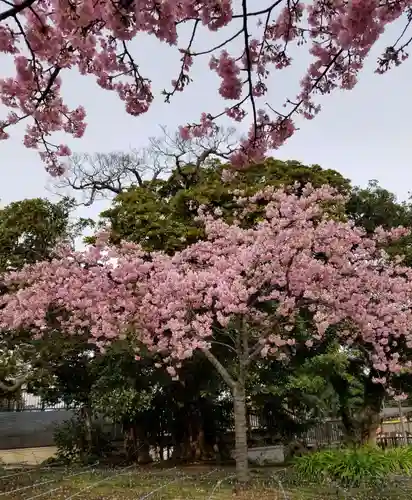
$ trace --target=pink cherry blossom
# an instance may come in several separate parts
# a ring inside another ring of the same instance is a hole
[[[62,80],[67,72],[75,69],[82,75],[92,75],[100,87],[115,93],[124,104],[127,113],[137,117],[147,112],[156,97],[170,101],[177,92],[183,92],[191,82],[196,60],[209,62],[209,68],[218,75],[218,94],[231,103],[220,110],[205,109],[199,122],[182,125],[181,130],[184,139],[212,133],[218,119],[225,115],[238,122],[247,118],[250,124],[249,134],[240,143],[231,160],[236,167],[243,167],[253,161],[259,161],[268,150],[280,147],[296,130],[295,117],[299,115],[311,120],[320,112],[320,106],[315,94],[327,94],[336,89],[353,89],[366,58],[387,26],[400,18],[405,18],[398,37],[387,48],[378,61],[376,73],[382,73],[408,58],[411,0],[395,0],[391,2],[378,2],[374,0],[315,0],[309,3],[293,0],[270,1],[258,6],[250,0],[235,2],[231,0],[164,0],[159,3],[152,0],[84,0],[80,2],[65,0],[8,1],[0,14],[0,53],[14,59],[15,73],[0,80],[0,95],[2,103],[10,110],[0,122],[0,139],[4,140],[10,137],[10,128],[21,121],[28,120],[24,142],[26,147],[39,150],[48,170],[54,175],[60,175],[64,169],[60,158],[68,154],[67,146],[55,144],[53,134],[64,131],[76,138],[82,137],[86,127],[86,114],[79,95],[79,104],[72,109],[64,102],[61,92]],[[181,61],[169,88],[155,96],[150,75],[145,75],[131,46],[132,41],[144,42],[138,37],[142,34],[148,35],[175,48]],[[309,50],[313,60],[302,74],[298,95],[280,96],[286,107],[275,110],[267,100],[268,89],[278,87],[281,70],[293,64],[295,48]],[[209,31],[206,48],[197,42],[201,27]]]
[[[107,245],[107,231],[99,234],[96,246],[79,253],[62,248],[59,259],[27,266],[22,270],[4,275],[3,282],[9,291],[1,297],[0,329],[29,328],[36,336],[56,324],[73,334],[82,331],[89,332],[91,341],[103,346],[132,332],[137,346],[141,343],[158,355],[173,378],[180,363],[199,349],[210,354],[216,328],[224,332],[229,326],[239,332],[238,321],[247,326],[247,356],[277,356],[281,359],[291,355],[297,340],[294,335],[296,314],[303,309],[311,312],[316,329],[304,340],[308,349],[320,342],[330,326],[337,325],[342,345],[362,345],[370,354],[370,361],[376,371],[375,382],[390,381],[390,376],[411,366],[399,344],[412,345],[411,323],[412,271],[397,261],[390,260],[381,249],[381,244],[405,234],[402,228],[391,231],[378,230],[371,237],[351,223],[335,220],[327,216],[325,202],[341,203],[345,200],[330,188],[314,189],[308,184],[299,197],[292,192],[269,187],[249,198],[239,198],[239,221],[231,226],[215,214],[200,210],[199,218],[205,225],[207,238],[172,256],[161,253],[146,254],[138,245],[124,242],[116,248]],[[242,220],[261,199],[266,201],[265,213],[261,221],[251,228],[242,228]],[[276,308],[265,310],[260,305],[275,300]]]
[[[404,401],[408,399],[408,395],[405,393],[400,393],[402,394],[395,395],[393,399],[398,402],[400,402]]]

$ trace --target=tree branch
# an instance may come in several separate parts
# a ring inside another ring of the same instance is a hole
[[[211,352],[211,351],[205,348],[200,349],[202,350],[202,351],[205,355],[207,359],[208,359],[218,372],[229,387],[234,390],[236,386],[236,381],[232,378],[227,370],[220,362]]]
[[[0,14],[0,22],[10,17],[14,17],[19,13],[25,9],[31,6],[35,3],[36,0],[24,0],[23,2],[1,13]]]
[[[5,384],[4,382],[0,381],[0,390],[7,393],[11,393],[16,391],[20,389],[22,385],[26,383],[29,379],[31,375],[27,374],[23,376],[16,379],[12,384],[12,385]]]
[[[248,21],[247,0],[242,0],[243,22],[243,26],[244,38],[246,61],[246,65],[245,69],[247,73],[248,94],[252,108],[253,119],[254,129],[254,135],[257,139],[257,114],[255,101],[253,92],[252,71],[252,63],[250,53],[249,44]]]
[[[218,341],[212,340],[212,344],[220,345],[232,351],[237,355],[237,353],[235,349],[227,343]]]
[[[248,365],[257,358],[257,357],[262,350],[264,345],[259,342],[257,342],[251,349],[246,363]]]

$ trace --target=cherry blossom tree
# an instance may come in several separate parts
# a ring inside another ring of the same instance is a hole
[[[4,330],[26,327],[39,337],[56,323],[70,333],[89,332],[91,341],[103,347],[114,340],[131,334],[135,339],[137,357],[142,346],[158,356],[158,365],[164,364],[171,377],[178,377],[180,363],[199,350],[211,362],[231,390],[234,399],[237,473],[241,483],[248,480],[246,417],[246,384],[250,368],[256,360],[274,356],[287,362],[297,345],[310,349],[325,338],[332,329],[342,345],[363,347],[368,351],[374,373],[373,382],[389,388],[392,374],[410,368],[405,352],[412,346],[411,319],[412,270],[398,261],[390,260],[380,246],[404,235],[407,230],[400,228],[388,231],[378,228],[372,235],[335,215],[344,198],[328,187],[313,189],[309,184],[299,196],[286,190],[270,187],[248,198],[238,197],[238,221],[229,225],[217,215],[200,211],[199,218],[205,225],[208,238],[170,256],[158,252],[146,253],[137,245],[126,242],[114,248],[107,247],[107,234],[101,233],[94,246],[80,253],[68,251],[58,260],[35,264],[3,277],[3,285],[9,290],[1,299],[0,328]],[[265,207],[262,219],[250,228],[242,228],[242,221],[263,202]],[[224,345],[237,360],[233,369],[218,357],[216,347]]]
[[[296,130],[296,114],[311,120],[321,108],[314,94],[326,94],[338,88],[353,89],[365,59],[387,25],[402,17],[405,25],[400,27],[400,35],[378,60],[377,72],[381,74],[407,57],[406,50],[411,41],[410,32],[411,2],[404,0],[385,1],[367,0],[329,2],[322,0],[306,3],[295,0],[269,0],[259,9],[250,1],[213,0],[153,1],[113,0],[83,1],[61,0],[3,0],[0,15],[0,51],[14,57],[15,74],[0,81],[1,102],[11,110],[0,122],[0,138],[8,139],[10,127],[24,120],[28,120],[24,143],[26,147],[37,149],[51,174],[61,174],[63,166],[58,159],[71,154],[68,145],[52,143],[52,133],[63,131],[78,139],[83,136],[86,126],[86,111],[81,104],[73,110],[66,104],[61,93],[64,72],[75,68],[83,75],[92,75],[103,89],[116,92],[125,105],[127,113],[137,117],[148,111],[155,98],[150,76],[143,73],[133,53],[132,42],[141,34],[147,34],[176,48],[181,63],[172,82],[165,82],[164,99],[168,102],[192,82],[191,69],[195,59],[203,59],[220,80],[218,94],[229,103],[221,109],[206,109],[197,122],[181,125],[182,138],[212,134],[220,117],[227,116],[239,123],[246,118],[250,123],[249,133],[230,158],[233,164],[242,165],[261,159],[266,151],[281,146]],[[272,80],[278,82],[277,72],[291,65],[294,46],[308,50],[314,58],[302,76],[300,88],[296,96],[285,96],[285,108],[276,109],[264,100]],[[202,29],[207,32],[209,45],[203,48],[197,42]],[[190,30],[189,41],[184,39],[184,26]],[[229,33],[222,41],[222,33]]]

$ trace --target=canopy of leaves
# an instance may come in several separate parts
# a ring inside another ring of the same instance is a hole
[[[370,233],[380,226],[386,229],[402,226],[412,228],[412,205],[410,201],[406,202],[399,202],[394,194],[383,188],[379,185],[377,181],[370,181],[369,185],[365,189],[357,188],[354,189],[346,206],[346,211],[348,215],[355,223],[355,224],[364,228]],[[387,249],[388,253],[392,255],[404,255],[406,265],[412,265],[412,234],[390,245]]]
[[[0,273],[15,269],[20,269],[26,264],[49,259],[59,243],[71,243],[79,234],[88,221],[81,220],[75,223],[70,219],[74,205],[73,200],[66,198],[56,203],[46,199],[36,198],[11,203],[0,210]],[[56,346],[56,338],[46,347],[46,341],[39,342],[32,339],[28,332],[9,332],[0,336],[0,390],[8,393],[19,389],[21,385],[29,379],[29,375],[34,373],[38,376],[44,376],[43,365],[45,351]]]
[[[67,198],[55,203],[45,199],[37,198],[27,199],[11,203],[0,210],[0,272],[10,269],[19,269],[25,264],[48,259],[59,242],[71,242],[79,233],[84,226],[86,222],[81,220],[77,223],[72,223],[71,214],[74,207],[74,202]]]
[[[301,187],[310,182],[316,187],[329,183],[343,193],[348,193],[350,189],[350,182],[334,170],[324,170],[319,165],[306,166],[296,161],[284,161],[269,159],[263,164],[257,164],[244,172],[240,172],[229,182],[222,182],[222,172],[226,167],[217,161],[210,162],[201,168],[189,165],[174,171],[167,179],[148,182],[139,187],[133,187],[116,197],[112,207],[101,214],[104,223],[110,223],[112,230],[112,237],[115,242],[123,239],[141,243],[147,250],[162,250],[172,254],[203,237],[203,228],[196,220],[198,208],[202,205],[221,209],[225,218],[232,219],[235,215],[234,190],[241,190],[247,195],[253,194],[268,185],[276,186],[297,184]]]

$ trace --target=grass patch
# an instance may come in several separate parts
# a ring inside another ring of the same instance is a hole
[[[395,476],[410,476],[412,472],[412,447],[383,450],[376,448],[367,448],[328,450],[313,453],[295,459],[294,464],[297,477],[305,481],[317,482],[318,484],[331,483],[336,483],[344,487],[358,487],[362,485],[378,485]]]
[[[370,491],[353,491],[348,497],[348,491],[328,485],[315,485],[299,483],[291,472],[266,468],[253,470],[251,489],[235,494],[233,489],[235,470],[231,467],[216,469],[212,467],[191,467],[159,469],[153,467],[141,468],[132,466],[128,468],[105,469],[91,468],[78,468],[51,470],[33,469],[29,471],[6,471],[13,476],[0,475],[0,500],[157,500],[227,500],[231,499],[246,500],[322,500],[351,498],[355,500],[405,500],[411,498],[411,494],[406,492],[405,497],[399,488],[388,496],[378,496]]]

